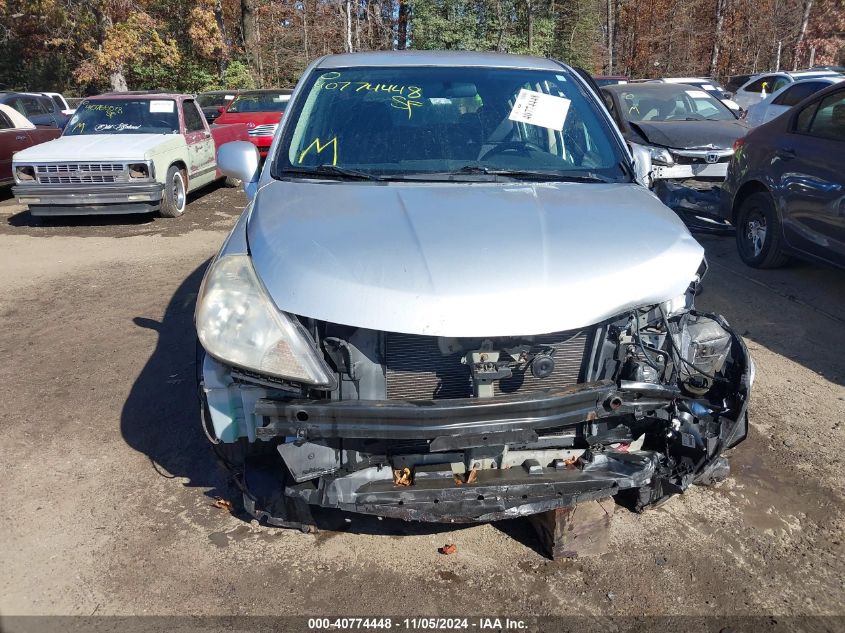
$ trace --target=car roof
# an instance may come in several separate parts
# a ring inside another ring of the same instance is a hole
[[[140,91],[129,91],[123,92],[106,93],[85,98],[86,100],[93,99],[124,99],[130,97],[140,99],[172,99],[176,100],[187,99],[192,99],[190,95],[175,93]]]
[[[340,68],[355,66],[398,67],[404,66],[485,67],[539,70],[555,70],[559,72],[566,67],[562,64],[553,60],[523,55],[464,51],[379,51],[329,55],[317,61],[316,69]]]
[[[704,77],[672,77],[670,78],[662,78],[656,81],[662,81],[668,83],[687,83],[691,82],[710,83],[717,83],[716,80]]]
[[[244,96],[266,94],[292,94],[293,90],[286,88],[281,88],[277,89],[273,88],[274,89],[256,89],[239,91],[237,96]]]
[[[610,92],[619,93],[624,91],[629,92],[635,92],[643,94],[652,94],[656,96],[665,95],[677,94],[679,90],[683,89],[684,84],[661,82],[650,82],[648,83],[632,83],[617,85],[603,86],[602,89]]]

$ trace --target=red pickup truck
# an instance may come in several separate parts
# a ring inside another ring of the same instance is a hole
[[[225,142],[249,139],[247,126],[243,124],[209,126],[194,98],[187,95],[160,93],[127,93],[108,94],[87,99],[81,103],[59,138],[16,154],[13,163],[16,186],[13,190],[19,202],[27,204],[32,215],[71,215],[132,213],[158,211],[164,217],[178,217],[184,212],[188,193],[211,183],[224,176],[217,168],[217,148]]]
[[[12,164],[12,158],[15,153],[32,146],[57,138],[61,133],[60,129],[53,127],[40,127],[36,126],[10,106],[0,104],[0,186],[5,186],[13,183]]]

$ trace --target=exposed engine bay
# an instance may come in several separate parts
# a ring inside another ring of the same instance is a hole
[[[695,282],[683,297],[662,304],[644,307],[580,330],[536,336],[453,338],[381,332],[307,319],[297,320],[334,375],[334,383],[323,390],[231,367],[204,354],[201,379],[206,431],[243,490],[246,510],[269,524],[301,528],[310,524],[310,505],[415,520],[459,522],[484,521],[527,515],[604,497],[623,495],[636,511],[692,485],[726,478],[729,466],[721,453],[746,437],[748,396],[755,371],[744,344],[721,316],[694,311]]]

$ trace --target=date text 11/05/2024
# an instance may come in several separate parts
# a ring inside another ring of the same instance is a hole
[[[519,619],[492,617],[463,618],[425,617],[397,618],[375,617],[371,618],[361,617],[347,617],[327,618],[308,618],[308,630],[358,630],[362,629],[389,630],[459,630],[527,630],[528,626],[526,621]]]

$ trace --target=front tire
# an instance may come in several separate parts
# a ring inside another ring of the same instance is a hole
[[[783,229],[772,198],[768,193],[758,192],[749,196],[742,202],[737,216],[736,229],[736,241],[740,258],[749,266],[755,268],[776,268],[784,265],[789,260],[783,249]]]
[[[173,164],[168,170],[165,183],[164,194],[160,210],[160,214],[164,217],[174,218],[183,215],[187,202],[187,192],[185,172]]]

